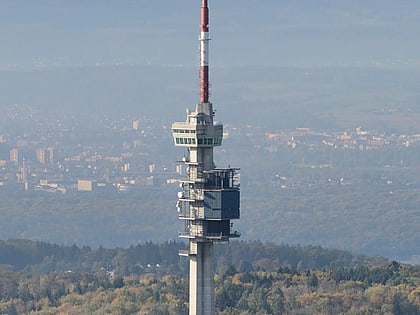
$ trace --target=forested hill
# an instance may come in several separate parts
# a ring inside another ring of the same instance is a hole
[[[420,315],[420,267],[366,257],[358,257],[348,252],[311,246],[301,246],[278,245],[255,241],[218,244],[216,248],[217,268],[215,278],[215,315],[240,314],[371,314]],[[186,274],[188,259],[178,258],[177,251],[186,247],[183,243],[142,244],[125,249],[121,248],[111,249],[53,245],[25,240],[0,241],[0,298],[0,314],[14,315],[19,314],[48,315],[70,314],[124,314],[183,315],[188,313],[188,282]]]
[[[26,271],[37,274],[72,271],[85,272],[96,272],[103,269],[121,276],[133,274],[140,274],[148,272],[171,273],[180,273],[184,274],[188,271],[187,259],[179,258],[178,251],[186,248],[183,242],[167,242],[159,244],[148,242],[127,248],[116,248],[112,249],[83,247],[58,245],[21,239],[0,241],[0,266],[2,270]],[[349,252],[335,249],[328,249],[317,246],[302,246],[278,245],[256,241],[224,243],[216,245],[216,272],[223,273],[232,268],[239,271],[265,270],[272,271],[281,268],[292,268],[300,270],[305,270],[338,267],[352,267],[359,264],[368,265],[385,262],[385,259],[354,255]]]

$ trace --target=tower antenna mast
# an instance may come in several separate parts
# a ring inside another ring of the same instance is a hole
[[[210,41],[209,32],[209,12],[207,0],[202,0],[201,15],[201,22],[200,45],[200,103],[209,103],[209,39]]]

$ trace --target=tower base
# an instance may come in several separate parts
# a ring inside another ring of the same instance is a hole
[[[190,268],[189,291],[189,315],[214,315],[214,298],[213,285],[214,281],[213,277],[214,271],[214,255],[213,242],[198,242],[190,241]]]

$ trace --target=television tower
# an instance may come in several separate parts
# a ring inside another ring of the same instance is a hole
[[[195,110],[187,110],[186,122],[173,122],[172,132],[175,145],[186,148],[186,154],[182,160],[186,169],[187,177],[179,182],[181,190],[178,194],[177,209],[179,219],[184,222],[183,229],[179,234],[180,237],[189,239],[189,247],[187,251],[181,251],[180,255],[189,257],[190,266],[189,283],[189,315],[214,315],[214,255],[213,246],[214,242],[227,241],[231,238],[241,236],[238,232],[232,230],[231,219],[240,219],[240,197],[238,168],[216,168],[213,159],[213,148],[222,144],[223,132],[223,125],[214,121],[215,112],[209,98],[209,12],[207,0],[202,0],[201,14],[200,53],[200,102],[196,105]]]

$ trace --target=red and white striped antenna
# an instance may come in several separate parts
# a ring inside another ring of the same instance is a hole
[[[200,45],[200,103],[209,103],[209,39],[210,41],[209,32],[209,17],[208,0],[202,0],[201,15],[201,22]]]

